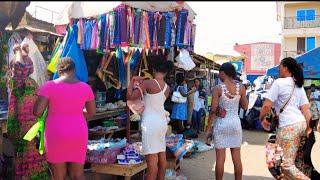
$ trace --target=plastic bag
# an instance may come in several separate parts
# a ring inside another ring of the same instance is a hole
[[[192,70],[195,66],[196,68],[196,64],[193,61],[189,53],[186,49],[181,49],[179,55],[176,57],[176,61],[178,62],[178,67],[183,69],[187,71]]]

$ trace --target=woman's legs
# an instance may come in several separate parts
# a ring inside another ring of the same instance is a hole
[[[157,180],[164,180],[165,178],[166,169],[167,165],[166,156],[166,152],[160,152],[158,155],[158,173]]]
[[[301,136],[305,134],[306,130],[306,122],[303,122],[295,124],[280,128],[277,134],[277,144],[279,144],[283,149],[283,158],[282,169],[286,179],[299,179],[303,180],[306,179],[310,179],[299,170],[295,165],[295,160],[299,146],[300,146]]]
[[[231,151],[232,159],[234,166],[235,180],[241,180],[242,178],[243,166],[242,168],[241,155],[240,148],[231,148],[230,151]]]
[[[79,163],[69,163],[68,166],[68,170],[69,176],[71,179],[72,180],[85,180],[84,173],[84,165]]]
[[[223,178],[224,170],[224,166],[226,154],[226,149],[216,149],[216,159],[215,174],[216,180],[222,180]]]
[[[158,154],[148,154],[150,155],[146,155],[147,168],[146,179],[147,180],[156,180],[158,172],[158,163],[159,159],[158,158]]]
[[[52,180],[64,180],[66,178],[67,170],[67,164],[65,163],[50,163],[50,169],[52,177]]]

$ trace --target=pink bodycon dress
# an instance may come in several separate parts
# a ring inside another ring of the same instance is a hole
[[[48,115],[45,126],[45,148],[47,159],[49,163],[63,163],[68,162],[84,164],[86,155],[88,139],[88,129],[86,120],[83,113],[83,109],[86,102],[94,100],[94,95],[90,86],[83,82],[69,83],[63,82],[49,81],[40,88],[38,92],[38,96],[43,96],[49,100]]]

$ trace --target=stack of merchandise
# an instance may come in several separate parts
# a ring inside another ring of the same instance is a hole
[[[125,147],[127,140],[126,138],[122,139],[108,140],[104,138],[103,138],[99,140],[89,140],[88,145],[87,157],[86,161],[90,163],[109,164],[111,164],[116,163],[117,159],[117,155],[119,155],[121,151],[121,149]]]
[[[193,148],[195,145],[193,141],[191,140],[189,140],[183,139],[183,135],[182,134],[179,134],[175,135],[166,137],[166,145],[170,152],[174,154],[174,155],[177,159],[182,160],[182,159],[187,153],[191,153],[194,148]]]
[[[141,154],[137,151],[133,145],[128,145],[123,149],[122,154],[121,154],[117,156],[118,164],[125,165],[139,164],[143,162],[143,158]]]

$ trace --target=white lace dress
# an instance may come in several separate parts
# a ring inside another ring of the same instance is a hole
[[[213,139],[215,147],[215,148],[219,149],[228,148],[236,148],[241,146],[242,140],[242,131],[241,122],[238,114],[239,104],[239,103],[241,96],[239,93],[240,89],[240,86],[237,82],[236,87],[236,95],[234,95],[232,99],[225,94],[230,94],[228,90],[225,85],[226,84],[221,84],[222,91],[222,95],[219,99],[219,107],[223,108],[226,110],[226,114],[225,118],[223,118],[217,117],[214,122],[213,129]]]

